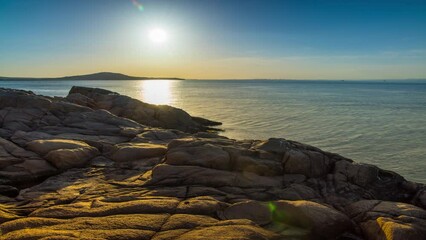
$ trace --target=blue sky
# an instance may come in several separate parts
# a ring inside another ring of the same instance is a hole
[[[137,2],[145,8],[141,12],[131,0],[0,0],[0,76],[55,76],[81,74],[102,71],[113,71],[142,76],[171,76],[191,78],[265,78],[300,79],[379,79],[426,78],[426,1],[341,1],[316,1],[204,0],[141,0]],[[160,45],[151,41],[148,36],[151,29],[162,29],[168,34],[167,41]]]

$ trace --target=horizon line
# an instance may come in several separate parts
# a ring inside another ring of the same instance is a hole
[[[65,75],[57,77],[28,77],[8,76],[4,76],[0,75],[0,80],[12,80],[16,79],[29,80],[59,80],[70,81],[71,79],[66,79],[67,78],[88,76],[89,75],[101,74],[105,73],[112,74],[123,75],[127,77],[136,78],[141,78],[139,79],[109,79],[112,80],[145,80],[154,79],[159,80],[163,79],[165,80],[169,79],[182,80],[218,80],[222,81],[231,80],[236,80],[240,81],[249,80],[262,80],[301,81],[399,81],[407,81],[411,80],[417,81],[426,80],[426,76],[424,77],[412,78],[360,78],[356,79],[346,78],[311,78],[313,79],[305,78],[249,78],[195,78],[173,77],[168,77],[160,76],[162,77],[151,76],[147,77],[143,76],[135,76],[129,75],[122,73],[103,71],[104,72],[99,72],[84,74],[69,75]],[[108,81],[108,79],[91,79],[91,81],[96,81],[101,80]],[[73,79],[71,80],[79,80],[77,79]]]

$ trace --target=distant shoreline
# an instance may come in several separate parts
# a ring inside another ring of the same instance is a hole
[[[8,77],[0,76],[0,81],[58,81],[79,80],[102,81],[107,81],[116,80],[120,81],[131,80],[191,80],[214,81],[260,81],[258,80],[267,81],[312,81],[337,82],[403,82],[426,82],[426,78],[397,79],[270,79],[266,78],[262,79],[261,78],[245,79],[229,79],[225,78],[221,79],[189,79],[174,77],[147,77],[131,76],[120,73],[106,72],[100,72],[91,74],[70,76],[60,77]]]
[[[0,82],[5,81],[73,81],[71,80],[78,81],[84,80],[93,81],[123,81],[142,80],[187,80],[189,79],[171,78],[148,78],[128,79],[77,79],[73,79],[53,78],[16,78],[0,77]]]
[[[60,77],[33,78],[31,77],[0,77],[0,81],[4,80],[21,81],[58,81],[79,80],[98,80],[102,81],[111,80],[157,80],[161,79],[180,80],[185,80],[185,79],[173,77],[143,77],[131,76],[119,73],[105,72],[101,72],[97,73],[83,75],[80,75]]]

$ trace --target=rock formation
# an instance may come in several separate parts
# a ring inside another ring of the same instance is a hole
[[[77,87],[73,87],[67,97],[46,97],[20,90],[0,89],[0,239],[248,239],[369,239],[426,239],[426,187],[422,184],[408,181],[396,173],[380,169],[372,165],[356,163],[337,154],[326,152],[312,146],[284,139],[252,140],[233,140],[208,131],[216,122],[191,116],[182,110],[167,106],[154,106],[107,90]]]

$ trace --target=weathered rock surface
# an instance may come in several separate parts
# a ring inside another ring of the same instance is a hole
[[[160,105],[158,106],[142,102],[138,100],[109,91],[102,89],[79,87],[73,87],[67,97],[68,100],[77,104],[90,107],[96,109],[105,109],[118,116],[128,118],[134,120],[139,123],[155,127],[170,128],[190,132],[196,132],[200,130],[207,130],[209,125],[210,126],[220,125],[220,123],[211,121],[197,117],[193,117],[184,111],[180,109],[165,105]]]
[[[133,161],[142,159],[146,158],[157,157],[163,156],[166,152],[167,149],[164,145],[145,143],[121,143],[123,144],[118,144],[114,146],[114,150],[112,150],[111,157],[112,160],[120,162],[129,161]]]
[[[390,202],[375,200],[362,200],[348,206],[346,211],[351,218],[358,223],[362,231],[367,239],[424,239],[426,235],[426,211],[423,209],[409,204],[396,202]]]
[[[323,151],[315,147],[284,139],[272,138],[266,141],[250,140],[238,141],[204,131],[212,122],[191,116],[182,110],[166,106],[155,106],[105,90],[74,87],[66,98],[52,98],[39,96],[27,91],[0,89],[0,239],[257,239],[426,239],[426,187],[422,184],[407,181],[400,175],[371,165],[356,163],[339,155]]]

